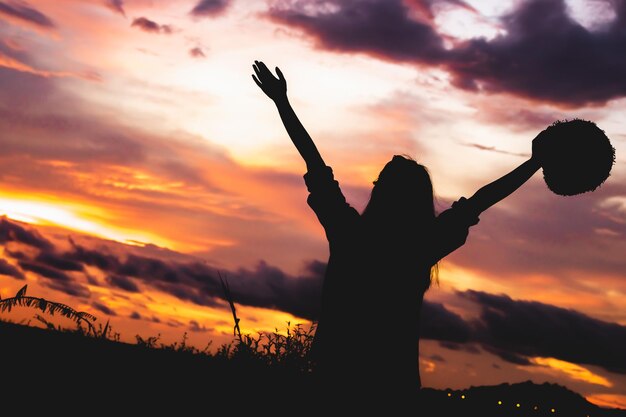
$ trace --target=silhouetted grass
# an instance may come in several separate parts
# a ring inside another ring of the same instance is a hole
[[[100,415],[114,413],[124,415],[133,411],[139,414],[210,415],[334,415],[333,404],[321,404],[315,394],[314,367],[308,357],[315,329],[287,323],[286,333],[276,331],[254,335],[243,334],[235,326],[233,341],[210,351],[211,341],[202,349],[188,345],[186,332],[180,341],[168,344],[160,342],[160,335],[143,338],[136,335],[136,343],[123,343],[108,323],[86,330],[82,324],[85,316],[66,306],[46,300],[46,304],[21,299],[25,297],[25,288],[15,298],[0,300],[5,305],[31,307],[53,315],[62,311],[78,325],[75,329],[64,329],[38,314],[34,318],[45,327],[37,327],[0,320],[0,382],[2,398],[8,403],[28,404],[28,410],[34,413],[37,406],[45,413]],[[520,416],[611,417],[626,416],[626,411],[603,409],[595,406],[576,393],[555,384],[535,384],[530,382],[471,388],[466,390],[439,390],[424,388],[418,394],[426,416]],[[227,297],[235,320],[237,315],[232,293]],[[8,306],[1,311],[11,311]]]

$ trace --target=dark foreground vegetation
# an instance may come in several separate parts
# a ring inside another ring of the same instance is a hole
[[[200,352],[181,343],[158,347],[149,341],[139,339],[136,345],[80,333],[45,329],[8,322],[0,322],[1,367],[0,372],[1,395],[5,404],[15,403],[32,410],[39,408],[49,412],[73,413],[83,411],[87,416],[99,411],[127,415],[133,410],[141,415],[164,412],[168,414],[185,415],[306,415],[317,407],[325,407],[316,402],[310,372],[297,366],[304,362],[284,357],[282,362],[268,357],[264,359],[235,345],[212,354]],[[476,387],[459,391],[424,388],[420,395],[426,416],[522,416],[609,417],[626,416],[626,411],[600,408],[588,402],[581,396],[559,385],[526,383]],[[330,411],[321,415],[335,415]]]
[[[27,295],[25,286],[14,298],[0,300],[0,310],[5,312],[18,305],[32,307],[50,315],[59,314],[74,320],[78,328],[69,330],[60,328],[41,315],[34,316],[46,329],[0,319],[0,396],[5,415],[121,415],[171,415],[300,416],[304,415],[337,416],[363,415],[333,409],[333,404],[322,404],[315,394],[314,370],[307,357],[314,330],[296,326],[289,328],[286,334],[272,333],[253,337],[240,334],[237,326],[232,344],[222,346],[210,353],[187,345],[185,336],[180,342],[164,345],[155,337],[144,339],[138,336],[135,344],[123,343],[107,324],[99,327],[84,324],[92,317],[63,305]],[[439,390],[425,388],[418,394],[423,411],[419,416],[479,416],[626,417],[626,410],[611,410],[595,406],[576,393],[556,384],[537,384],[530,382],[474,387],[463,390]],[[382,410],[372,410],[371,416],[392,416]],[[239,324],[235,309],[231,302],[235,323]]]

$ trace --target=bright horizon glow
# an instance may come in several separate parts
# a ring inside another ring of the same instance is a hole
[[[121,230],[116,230],[104,222],[100,223],[90,219],[101,216],[101,210],[95,207],[80,206],[67,202],[59,203],[44,199],[40,200],[28,198],[10,198],[0,197],[0,215],[19,221],[39,225],[56,226],[131,245],[140,245],[149,242],[166,247],[172,247],[172,242],[160,238],[152,234],[144,232]],[[6,207],[11,207],[10,211]]]

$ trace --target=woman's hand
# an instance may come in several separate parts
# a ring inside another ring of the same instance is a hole
[[[543,166],[545,155],[545,146],[544,144],[547,139],[547,135],[546,130],[543,130],[533,139],[532,144],[532,153],[531,160],[540,166]]]
[[[276,67],[276,72],[279,78],[276,78],[262,61],[255,61],[253,67],[256,77],[253,73],[252,77],[255,82],[268,97],[274,101],[288,97],[286,91],[287,93],[286,81],[282,73],[278,67]]]

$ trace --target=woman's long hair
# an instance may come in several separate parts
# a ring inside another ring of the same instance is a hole
[[[430,175],[426,167],[418,163],[410,157],[405,155],[394,155],[392,159],[384,166],[374,184],[369,201],[362,213],[362,217],[372,230],[392,232],[401,230],[415,236],[429,237],[436,217],[434,192]],[[430,270],[430,281],[438,279],[438,267],[436,263]]]

